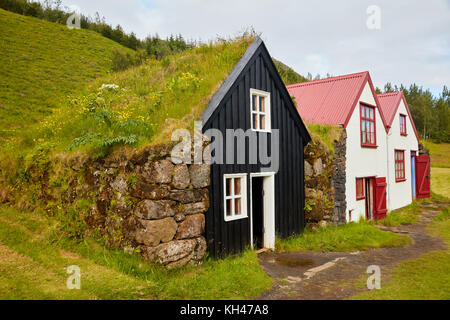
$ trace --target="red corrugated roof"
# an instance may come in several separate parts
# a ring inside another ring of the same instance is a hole
[[[374,96],[377,106],[379,105],[377,97],[368,71],[363,72],[307,82],[286,86],[291,96],[295,97],[298,110],[303,120],[309,123],[327,124],[334,125],[342,125],[346,127],[366,83],[368,81]],[[386,123],[381,109],[380,112],[381,116],[386,129]]]
[[[400,101],[403,100],[405,106],[413,128],[418,141],[420,140],[408,105],[405,97],[402,91],[388,93],[382,94],[378,94],[378,98],[380,103],[380,108],[383,112],[386,118],[386,123],[389,128],[391,127],[396,114],[400,104]]]

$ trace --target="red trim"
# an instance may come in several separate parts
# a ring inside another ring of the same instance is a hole
[[[347,116],[346,120],[344,123],[344,127],[346,128],[355,109],[358,104],[359,107],[359,100],[364,89],[367,81],[369,82],[369,85],[376,104],[376,108],[379,112],[384,126],[387,134],[389,130],[387,123],[382,110],[380,106],[381,106],[380,102],[379,101],[378,96],[374,88],[370,75],[368,71],[365,71],[365,77],[362,85],[354,101],[353,106],[351,110]]]
[[[356,200],[362,200],[366,198],[366,192],[365,187],[364,178],[357,178],[359,177],[355,178],[356,182]],[[358,196],[358,180],[362,180],[362,196]]]
[[[405,151],[403,150],[399,150],[395,149],[394,152],[395,168],[394,166],[395,180],[397,182],[402,182],[406,181],[405,168]],[[402,165],[402,172],[401,170],[397,170],[397,164]],[[402,159],[400,160],[397,159],[397,154],[402,154]],[[402,177],[398,177],[397,173],[402,173],[403,176]]]
[[[406,99],[402,91],[401,93],[401,98],[403,101],[405,105],[410,121],[411,124],[415,133],[416,137],[418,142],[420,142],[419,134],[418,133],[413,120],[409,107],[406,101]]]
[[[403,114],[399,114],[400,124],[400,134],[403,136],[407,136],[406,119],[407,115]],[[404,131],[402,131],[402,120],[404,121],[403,126]]]
[[[377,148],[376,129],[376,107],[365,103],[360,102],[359,106],[360,114],[360,142],[362,147],[375,148]],[[363,129],[361,123],[363,121],[365,121],[365,123],[370,122],[368,123],[373,123],[374,129],[373,133],[374,135],[374,142],[372,143],[368,143],[367,140],[368,140],[367,127],[365,129],[364,133],[366,137],[366,142],[363,142]],[[362,110],[361,110],[363,106],[372,110],[373,116],[373,118],[368,117],[365,113],[363,117]]]

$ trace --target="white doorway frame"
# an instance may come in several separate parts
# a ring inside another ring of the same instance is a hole
[[[250,243],[253,248],[253,206],[252,183],[252,179],[255,177],[263,177],[263,189],[264,193],[263,200],[263,219],[264,225],[263,246],[264,248],[273,249],[275,248],[275,174],[277,173],[271,172],[263,172],[259,173],[251,173],[250,176]]]

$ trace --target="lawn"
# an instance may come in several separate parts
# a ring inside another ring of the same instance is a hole
[[[431,170],[431,189],[436,193],[445,197],[450,198],[450,168],[442,168],[432,167]]]
[[[248,299],[258,295],[270,288],[272,281],[259,266],[255,251],[246,251],[242,255],[232,256],[219,261],[208,260],[198,267],[187,267],[175,270],[167,270],[159,266],[149,264],[139,257],[120,251],[108,250],[95,240],[89,239],[80,243],[64,238],[55,237],[56,222],[41,213],[24,212],[8,207],[0,207],[0,299]],[[71,265],[78,265],[81,270],[81,290],[68,290],[65,285],[68,275],[65,269]]]
[[[383,231],[375,227],[370,222],[361,222],[357,223],[350,223],[339,226],[327,226],[314,231],[306,230],[302,235],[296,235],[284,240],[277,239],[276,246],[276,250],[281,252],[296,251],[304,251],[308,250],[328,252],[329,251],[354,251],[365,250],[373,248],[392,247],[405,246],[411,243],[411,238]]]
[[[390,299],[398,300],[429,299],[450,300],[450,250],[434,251],[427,253],[416,259],[400,263],[393,271],[388,283],[383,283],[381,290],[374,290],[357,295],[352,299],[373,300],[392,300]],[[449,246],[450,244],[450,209],[446,208],[435,220],[435,221],[429,228],[430,235],[443,238]]]
[[[437,144],[430,141],[425,140],[421,142],[423,142],[425,146],[429,151],[431,156],[431,167],[448,168],[450,168],[450,144],[446,143],[443,143]]]

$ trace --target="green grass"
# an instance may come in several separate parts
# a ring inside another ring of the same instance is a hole
[[[0,139],[5,139],[20,136],[22,129],[38,122],[60,107],[61,101],[67,100],[67,95],[75,93],[94,79],[108,74],[112,68],[112,60],[113,51],[133,52],[94,32],[85,30],[70,29],[62,25],[20,15],[0,9],[0,46],[1,50],[0,61]]]
[[[448,168],[450,168],[450,144],[448,143],[443,143],[437,144],[427,140],[422,141],[425,147],[429,150],[431,158],[431,167]]]
[[[231,256],[219,261],[207,260],[200,267],[188,267],[172,270],[167,270],[161,267],[147,263],[137,256],[120,251],[108,250],[92,238],[80,243],[64,238],[60,239],[55,237],[52,231],[56,229],[57,222],[39,213],[25,212],[8,207],[0,207],[0,299],[181,299],[250,299],[270,288],[272,281],[259,266],[255,251],[246,251],[241,255]],[[65,268],[71,265],[78,265],[81,269],[81,290],[68,291],[65,285],[67,276]]]
[[[377,224],[383,225],[389,227],[394,227],[407,224],[413,224],[417,223],[418,214],[420,213],[420,205],[416,200],[408,206],[388,213],[386,218],[376,221]]]
[[[89,153],[116,145],[132,144],[137,145],[170,141],[172,130],[179,128],[193,129],[194,120],[199,119],[209,101],[247,49],[253,38],[243,37],[233,41],[224,41],[209,45],[204,45],[160,60],[149,60],[143,65],[103,77],[89,84],[81,94],[74,95],[69,99],[61,99],[61,105],[53,114],[37,125],[22,133],[22,139],[7,152],[11,153],[19,148],[27,150],[41,146],[50,146],[53,153],[75,148],[85,150]],[[120,89],[100,89],[103,84],[117,84]]]
[[[334,142],[339,140],[342,133],[342,128],[335,126],[328,125],[312,124],[307,125],[309,131],[311,135],[314,140],[319,141],[325,144],[332,153],[334,153]]]
[[[374,290],[356,295],[351,299],[368,300],[404,300],[429,299],[450,300],[450,249],[442,251],[433,251],[422,255],[420,258],[400,263],[393,271],[387,283],[382,282],[380,290]],[[448,206],[439,216],[435,218],[435,223],[429,227],[430,233],[434,236],[443,238],[448,245],[450,245],[450,218]]]
[[[276,246],[276,250],[281,252],[292,251],[303,251],[308,250],[329,252],[327,251],[340,251],[344,252],[349,251],[365,250],[373,248],[392,247],[405,246],[411,243],[411,239],[406,236],[401,236],[388,232],[383,231],[378,229],[368,222],[360,222],[358,223],[350,223],[339,226],[328,226],[314,231],[306,230],[303,234],[294,236],[284,240],[277,239]]]
[[[445,197],[450,198],[450,168],[440,168],[432,167],[431,170],[431,189],[436,193]]]

